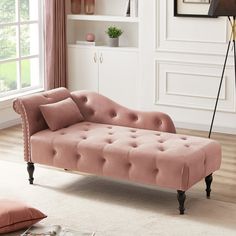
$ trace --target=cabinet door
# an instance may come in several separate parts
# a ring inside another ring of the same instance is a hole
[[[85,48],[73,47],[68,47],[68,86],[69,90],[73,91],[78,90],[87,90],[98,91],[98,55],[96,50],[92,48],[88,48],[84,47]]]
[[[104,50],[100,51],[99,56],[99,93],[100,93],[125,106],[132,108],[137,108],[137,88],[138,66],[138,52],[132,51],[117,51],[120,49],[116,50]]]

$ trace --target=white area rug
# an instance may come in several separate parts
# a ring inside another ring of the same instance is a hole
[[[236,204],[217,201],[212,199],[208,200],[204,198],[204,190],[202,190],[202,197],[197,197],[190,190],[186,203],[186,215],[180,216],[177,209],[178,206],[175,192],[162,189],[147,188],[140,186],[115,182],[95,177],[88,177],[40,167],[36,165],[35,176],[35,185],[29,185],[27,180],[28,178],[25,162],[21,164],[3,161],[0,161],[0,197],[21,200],[39,209],[49,216],[41,223],[45,225],[58,224],[64,226],[83,231],[97,231],[96,236],[196,236],[202,236],[206,235],[213,236],[236,236]],[[7,235],[11,236],[19,236],[21,232]]]

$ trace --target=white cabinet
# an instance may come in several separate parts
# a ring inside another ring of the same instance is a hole
[[[89,90],[96,91],[110,98],[123,105],[135,108],[137,99],[137,89],[138,67],[138,51],[133,49],[111,49],[95,47],[84,47],[71,45],[73,46],[68,46],[68,69],[69,75],[68,86],[71,91],[78,90]]]
[[[101,50],[100,53],[101,63],[99,66],[99,92],[104,95],[124,105],[131,107],[136,107],[137,97],[137,89],[138,67],[138,51],[123,51]]]
[[[96,50],[92,50],[89,48],[83,47],[85,48],[81,48],[74,46],[69,46],[68,49],[68,86],[69,90],[73,91],[78,90],[85,90],[98,91],[98,62],[97,64],[98,56]]]

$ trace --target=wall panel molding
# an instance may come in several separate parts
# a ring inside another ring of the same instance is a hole
[[[217,94],[220,78],[220,71],[217,66],[207,65],[203,66],[179,63],[175,63],[167,62],[163,63],[156,60],[155,63],[156,66],[155,71],[155,105],[173,106],[186,108],[206,110],[211,110],[214,108],[215,100]],[[234,82],[226,73],[222,88],[219,102],[218,111],[227,112],[236,112],[235,95],[235,91],[233,83]]]
[[[155,21],[155,35],[156,41],[155,43],[156,47],[155,51],[157,52],[161,51],[168,52],[182,52],[196,54],[200,54],[225,55],[225,49],[228,39],[229,34],[228,29],[227,18],[197,18],[175,17],[173,15],[173,0],[167,0],[165,1],[155,1],[156,18]],[[211,30],[211,33],[208,31]]]

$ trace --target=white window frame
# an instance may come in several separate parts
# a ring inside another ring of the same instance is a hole
[[[38,19],[36,20],[20,21],[20,0],[15,0],[16,8],[16,19],[18,19],[14,22],[8,23],[0,23],[0,29],[1,27],[10,26],[15,26],[17,27],[16,32],[16,51],[17,56],[14,58],[4,60],[0,60],[0,64],[4,64],[8,62],[17,62],[17,88],[16,90],[8,91],[0,93],[0,102],[2,101],[9,100],[21,95],[28,94],[44,90],[44,44],[43,35],[44,37],[43,30],[44,21],[43,18],[43,0],[38,0]],[[38,24],[38,31],[39,35],[38,46],[39,49],[38,54],[26,56],[22,56],[21,53],[20,30],[20,26],[25,25],[29,25],[31,24]],[[36,86],[30,86],[25,88],[21,88],[21,61],[28,59],[35,59],[33,58],[38,58],[39,62],[39,84]]]

